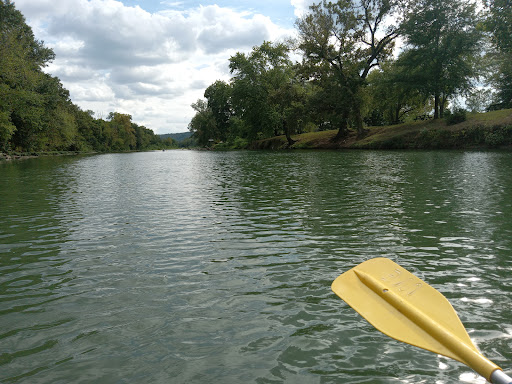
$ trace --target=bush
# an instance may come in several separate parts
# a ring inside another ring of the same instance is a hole
[[[424,148],[435,149],[447,149],[456,148],[460,146],[457,139],[457,135],[450,131],[445,129],[431,129],[423,128],[416,137],[415,143],[415,147],[420,149]]]
[[[509,126],[495,126],[491,128],[485,132],[485,144],[491,147],[497,147],[505,145],[512,145],[512,126],[508,125]]]
[[[505,138],[502,132],[496,130],[494,131],[486,132],[485,137],[485,144],[489,146],[494,148],[504,144]]]
[[[233,148],[236,149],[244,149],[248,147],[249,142],[245,139],[237,136],[234,141],[233,144]]]
[[[217,150],[229,150],[242,149],[246,149],[248,146],[248,141],[245,139],[238,137],[236,137],[233,141],[223,142],[216,144],[215,143],[214,149]]]
[[[452,125],[460,123],[466,121],[466,111],[462,108],[456,108],[453,113],[450,114],[445,117],[445,122],[446,120],[447,125]]]

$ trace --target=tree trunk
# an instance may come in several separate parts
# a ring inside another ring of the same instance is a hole
[[[291,147],[296,141],[292,139],[288,128],[288,125],[286,121],[287,120],[283,121],[283,129],[285,133],[286,138],[289,146]]]
[[[440,110],[439,117],[443,119],[445,107],[446,106],[447,98],[445,94],[443,94],[440,101]]]
[[[365,135],[366,131],[364,128],[362,115],[361,112],[360,108],[357,108],[357,109],[355,112],[356,125],[357,129],[357,133],[358,137],[362,137]]]
[[[439,111],[440,107],[439,102],[439,94],[436,92],[434,96],[435,105],[434,106],[434,119],[438,119],[439,117]]]
[[[341,120],[339,129],[336,135],[333,139],[334,142],[340,141],[346,137],[348,132],[348,124],[347,120],[348,120],[346,115],[344,115]]]

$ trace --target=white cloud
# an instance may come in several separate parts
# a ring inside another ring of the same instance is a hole
[[[69,89],[70,93],[80,100],[87,102],[98,102],[102,103],[107,102],[113,103],[115,99],[115,95],[111,88],[102,81],[98,80],[96,81],[90,82],[85,85],[78,83],[71,83]]]
[[[42,40],[55,51],[57,58],[47,69],[51,74],[59,77],[70,92],[71,99],[82,108],[97,111],[101,116],[113,111],[131,114],[136,123],[145,125],[158,133],[184,131],[194,112],[189,105],[202,96],[205,88],[218,79],[229,80],[228,59],[238,51],[246,52],[265,40],[278,41],[295,31],[278,26],[268,17],[261,14],[214,5],[188,9],[180,8],[184,3],[169,1],[160,3],[174,8],[152,14],[138,6],[129,7],[115,0],[16,0],[16,7],[25,15],[37,38]],[[304,1],[292,0],[292,4],[298,9]]]
[[[291,5],[295,8],[294,13],[296,17],[301,17],[306,13],[309,11],[309,7],[314,4],[319,2],[320,1],[310,0],[291,0]]]
[[[202,29],[198,31],[197,40],[202,50],[208,54],[215,53],[234,47],[238,47],[247,49],[264,41],[270,39],[270,27],[273,25],[270,19],[261,15],[254,15],[249,18],[242,14],[238,14],[230,9],[223,9],[215,5],[207,7],[200,7],[198,15],[193,15],[197,18],[198,24],[203,25]]]
[[[180,1],[161,1],[160,4],[166,5],[172,8],[177,7],[183,7],[185,5],[184,2]]]

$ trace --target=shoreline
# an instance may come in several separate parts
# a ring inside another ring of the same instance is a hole
[[[284,135],[266,139],[259,140],[249,144],[248,149],[258,150],[329,149],[333,150],[346,149],[419,150],[453,149],[464,150],[488,150],[499,149],[512,150],[512,109],[482,113],[469,114],[466,120],[457,124],[448,125],[444,119],[411,122],[388,126],[367,127],[365,135],[358,138],[356,132],[351,131],[342,139],[338,141],[334,140],[338,130],[304,133],[291,136],[295,143],[290,146]]]
[[[8,162],[18,160],[22,160],[34,158],[56,156],[71,156],[78,155],[95,154],[98,152],[90,152],[68,151],[59,151],[57,152],[0,152],[0,163],[4,162]]]

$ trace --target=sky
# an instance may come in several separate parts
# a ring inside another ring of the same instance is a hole
[[[202,98],[206,88],[217,80],[230,81],[229,58],[237,52],[248,52],[265,41],[282,41],[295,34],[295,19],[305,12],[313,0],[220,0],[214,1],[180,0],[14,0],[16,8],[22,12],[37,38],[55,51],[56,59],[44,70],[59,79],[70,92],[71,100],[84,110],[93,110],[96,118],[106,118],[109,112],[130,113],[133,122],[151,129],[158,134],[185,132],[194,113],[191,104]]]

